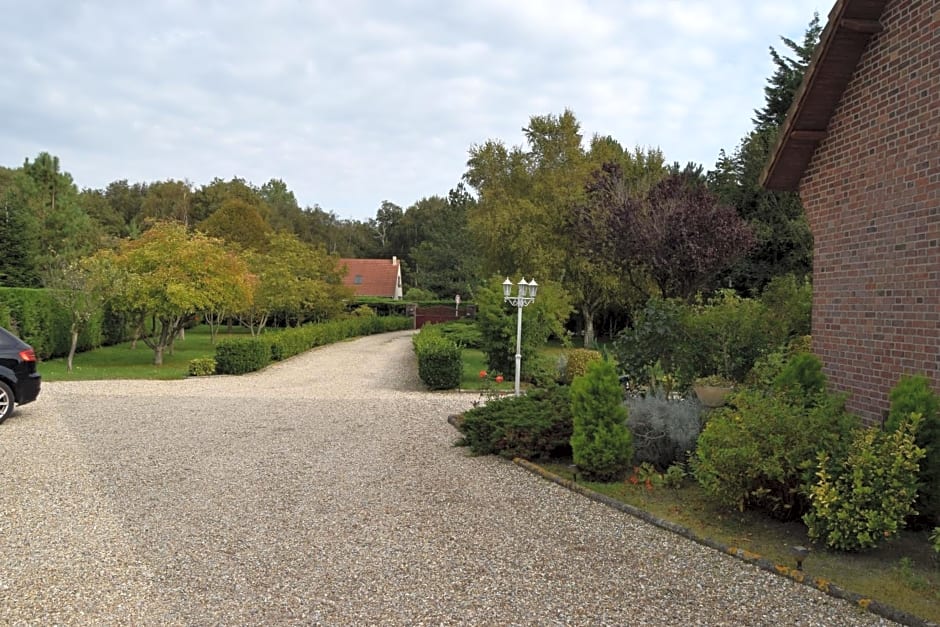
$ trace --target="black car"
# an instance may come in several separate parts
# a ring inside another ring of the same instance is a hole
[[[20,405],[31,402],[37,398],[41,388],[41,376],[37,371],[36,356],[33,348],[0,326],[0,424],[12,413],[15,405]]]

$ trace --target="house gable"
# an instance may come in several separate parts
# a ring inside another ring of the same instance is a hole
[[[897,0],[873,2],[844,0],[835,5],[819,51],[785,123],[763,183],[773,189],[799,189],[814,239],[813,349],[823,361],[833,389],[850,393],[848,408],[872,424],[880,423],[888,408],[887,394],[903,373],[923,373],[940,385],[940,0]],[[838,77],[845,85],[827,95],[821,84],[825,64],[842,66]],[[868,40],[866,45],[838,43],[847,20],[855,18],[864,11],[864,22],[848,24],[857,34],[845,37]],[[831,111],[811,115],[814,106]]]
[[[402,298],[402,288],[400,264],[396,256],[389,259],[354,259],[348,258],[340,259],[339,266],[346,269],[346,274],[343,279],[343,284],[353,289],[356,296],[386,297],[397,299]]]
[[[882,31],[883,27],[879,20],[889,0],[839,0],[830,12],[828,22],[821,35],[819,43],[782,127],[772,157],[764,171],[761,183],[769,189],[783,191],[796,191],[800,180],[819,142],[825,138],[830,119],[855,71],[859,60],[866,49],[872,36]]]

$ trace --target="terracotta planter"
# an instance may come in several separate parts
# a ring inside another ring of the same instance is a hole
[[[695,384],[693,388],[696,395],[699,400],[705,407],[712,408],[720,407],[725,405],[727,398],[732,391],[732,387],[701,385]]]

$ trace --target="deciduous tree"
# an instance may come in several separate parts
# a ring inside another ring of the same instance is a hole
[[[342,285],[342,270],[338,266],[338,258],[327,254],[321,247],[314,247],[301,241],[294,235],[284,232],[269,234],[266,252],[249,254],[249,264],[257,275],[258,281],[248,307],[242,309],[239,317],[242,324],[250,329],[253,335],[259,333],[264,329],[272,315],[281,314],[299,324],[307,319],[322,320],[336,315],[343,309],[345,300],[352,297],[352,291]]]
[[[218,209],[207,218],[198,224],[198,229],[212,237],[220,238],[230,244],[239,246],[243,249],[263,250],[267,243],[267,235],[273,230],[262,217],[257,206],[243,200],[235,198],[231,198],[224,201]]]
[[[599,174],[593,186],[592,203],[598,210],[598,219],[608,216],[607,228],[594,231],[599,253],[594,256],[615,258],[628,276],[636,276],[636,269],[642,268],[656,284],[663,297],[690,298],[720,272],[746,252],[754,240],[749,228],[731,207],[720,204],[699,179],[675,172],[654,185],[644,197],[636,198],[625,192],[621,169],[610,165]],[[605,231],[609,238],[604,241]]]
[[[245,263],[225,247],[221,241],[198,233],[188,233],[184,225],[177,222],[156,223],[138,239],[123,242],[113,260],[114,268],[124,275],[111,307],[134,317],[143,331],[142,339],[154,352],[154,365],[162,365],[164,353],[187,321],[202,313],[229,306],[233,303],[250,303],[252,296],[252,276]]]

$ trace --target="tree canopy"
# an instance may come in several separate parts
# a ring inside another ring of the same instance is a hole
[[[154,365],[161,365],[165,351],[185,324],[199,314],[222,308],[233,308],[251,303],[254,278],[244,261],[224,246],[222,241],[196,233],[189,233],[181,223],[163,222],[156,224],[137,239],[123,241],[115,254],[107,250],[99,253],[99,260],[111,267],[122,277],[112,298],[112,309],[129,314],[136,323],[142,339],[154,352]]]

